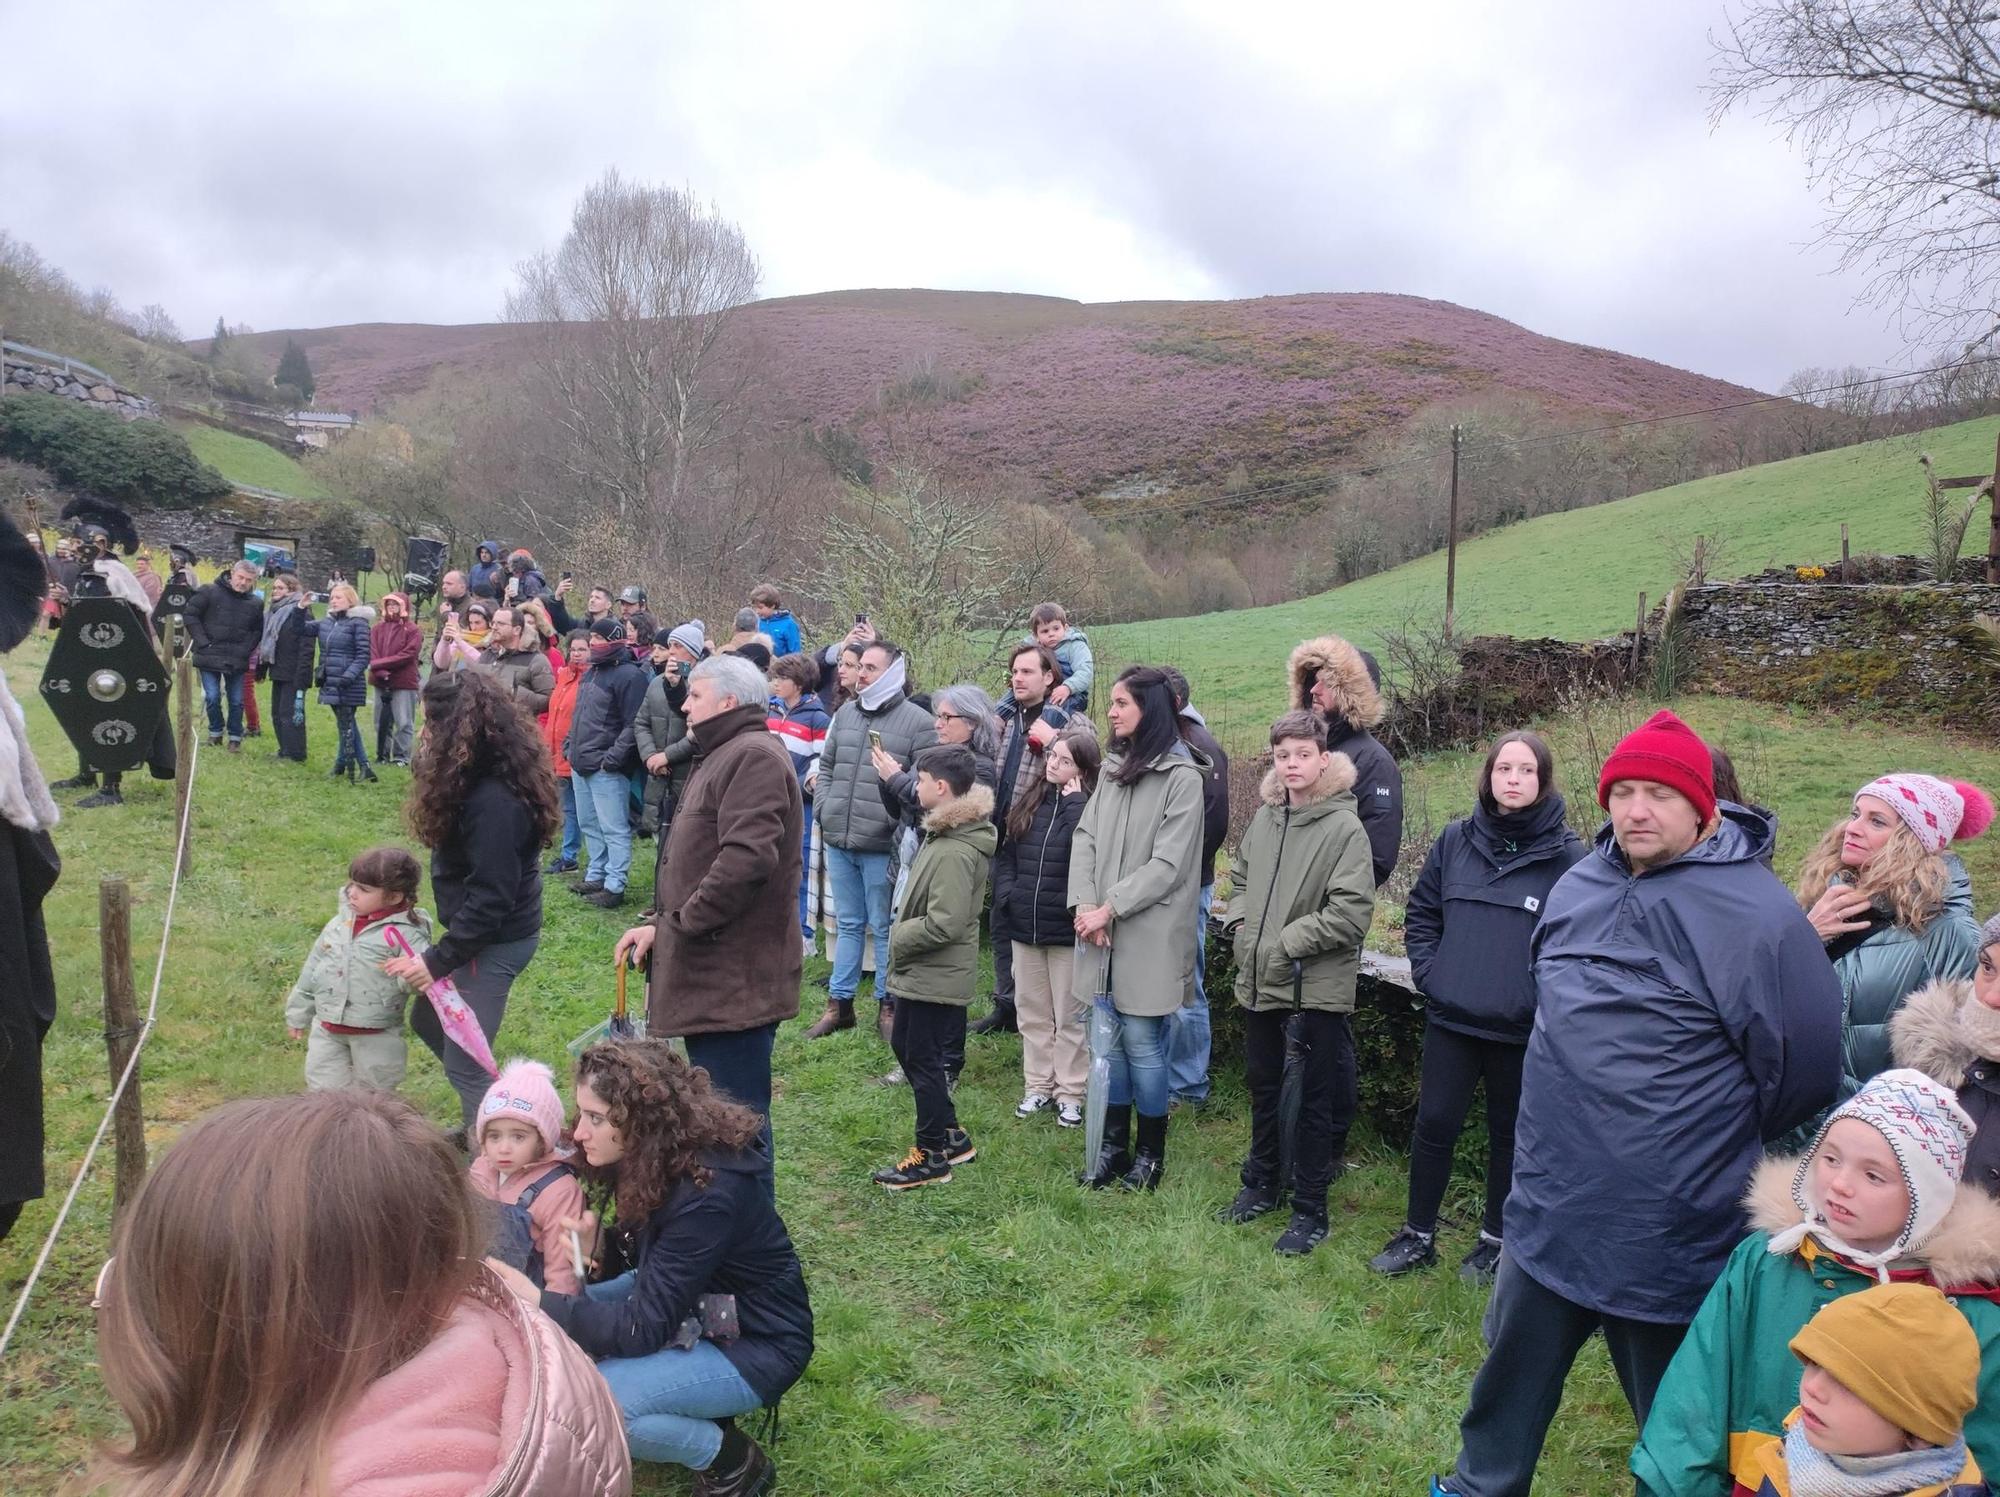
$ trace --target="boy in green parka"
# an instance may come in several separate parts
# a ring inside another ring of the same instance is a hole
[[[1823,1306],[1881,1282],[1930,1284],[1952,1299],[1980,1342],[1979,1403],[1964,1425],[1968,1444],[1982,1469],[2000,1468],[2000,1203],[1960,1179],[1973,1126],[1948,1089],[1914,1070],[1891,1070],[1875,1077],[1829,1117],[1805,1157],[1767,1159],[1754,1176],[1744,1202],[1755,1231],[1736,1248],[1669,1365],[1630,1463],[1640,1497],[1715,1497],[1736,1487],[1755,1493],[1765,1474],[1758,1459],[1797,1402],[1798,1372],[1788,1344]]]
[[[980,920],[990,863],[997,846],[992,791],[975,782],[977,762],[969,747],[953,744],[925,748],[914,757],[923,841],[911,867],[897,918],[890,931],[886,990],[896,993],[891,1044],[916,1099],[916,1144],[897,1166],[878,1171],[874,1181],[894,1191],[950,1181],[952,1167],[977,1157],[969,1136],[958,1124],[946,1070],[947,1056],[963,1052],[967,1010],[975,988]]]
[[[323,928],[286,1000],[286,1021],[291,1039],[306,1041],[305,1076],[309,1090],[355,1086],[394,1091],[405,1075],[407,1060],[404,1014],[409,991],[402,980],[385,974],[381,966],[393,957],[411,953],[421,956],[429,949],[430,919],[414,905],[422,874],[415,858],[401,847],[379,846],[360,853],[351,862],[335,916]],[[400,934],[404,946],[391,943],[390,931]]]
[[[1350,1027],[1362,944],[1372,918],[1375,885],[1370,847],[1350,792],[1357,773],[1347,756],[1328,751],[1324,721],[1298,710],[1278,718],[1270,733],[1273,763],[1262,784],[1261,803],[1232,863],[1232,906],[1245,914],[1236,937],[1236,999],[1245,1012],[1246,1076],[1252,1103],[1252,1143],[1241,1173],[1242,1189],[1221,1215],[1227,1222],[1247,1222],[1277,1208],[1289,1182],[1294,1213],[1274,1249],[1285,1256],[1307,1254],[1328,1234],[1327,1193],[1358,1104],[1356,1065]],[[1288,1029],[1296,1018],[1304,1069],[1292,1182],[1280,1181],[1280,1107]]]

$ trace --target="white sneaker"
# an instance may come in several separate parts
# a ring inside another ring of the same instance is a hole
[[[1048,1109],[1051,1105],[1051,1099],[1043,1095],[1031,1092],[1026,1094],[1015,1110],[1017,1117],[1028,1118]]]
[[[1065,1128],[1074,1128],[1083,1126],[1084,1118],[1081,1106],[1073,1102],[1064,1102],[1059,1105],[1057,1118],[1058,1126]]]

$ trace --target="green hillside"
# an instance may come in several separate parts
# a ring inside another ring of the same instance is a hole
[[[1993,464],[1996,424],[1988,418],[1718,475],[1585,509],[1542,517],[1481,536],[1459,547],[1456,620],[1462,633],[1590,639],[1631,628],[1640,589],[1656,602],[1674,579],[1674,554],[1689,552],[1696,534],[1710,537],[1713,576],[1742,576],[1775,564],[1822,562],[1839,558],[1840,523],[1847,522],[1854,554],[1911,552],[1920,548],[1923,491],[1917,455],[1928,450],[1945,474],[1984,472]],[[1334,631],[1371,647],[1406,620],[1436,621],[1442,610],[1446,557],[1440,552],[1326,593],[1260,609],[1093,629],[1091,638],[1110,663],[1157,659],[1175,663],[1196,683],[1201,706],[1237,738],[1254,732],[1283,706],[1283,662],[1290,647],[1304,637]],[[1977,548],[1985,529],[1975,520],[1967,549]]]
[[[257,440],[198,423],[189,423],[178,426],[197,457],[215,467],[228,481],[267,489],[298,498],[329,498],[326,488],[302,463]]]

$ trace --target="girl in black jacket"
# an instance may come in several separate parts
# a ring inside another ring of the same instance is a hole
[[[775,1402],[801,1376],[813,1353],[812,1313],[799,1259],[758,1173],[767,1166],[760,1138],[764,1119],[714,1090],[706,1071],[682,1060],[663,1039],[595,1044],[578,1059],[574,1137],[592,1179],[609,1184],[617,1216],[610,1244],[600,1243],[596,1219],[589,1214],[568,1223],[588,1245],[618,1247],[630,1269],[575,1296],[542,1291],[518,1271],[495,1268],[519,1297],[544,1311],[596,1360],[618,1403],[634,1460],[679,1464],[705,1473],[696,1490],[720,1496],[768,1491],[774,1472],[767,1454],[729,1420]]]
[[[1072,836],[1099,776],[1100,748],[1088,730],[1067,730],[1048,745],[1042,774],[1009,807],[1005,831],[994,865],[993,926],[1011,937],[1017,1018],[1023,1043],[1024,1097],[1015,1111],[1025,1119],[1055,1105],[1060,1126],[1080,1127],[1089,1056],[1082,1027],[1063,1021],[1071,990],[1076,939],[1067,893]]]
[[[1406,1223],[1369,1266],[1391,1276],[1434,1264],[1437,1215],[1450,1177],[1453,1154],[1477,1085],[1485,1081],[1489,1142],[1484,1219],[1479,1241],[1460,1267],[1462,1278],[1491,1279],[1501,1248],[1501,1209],[1509,1189],[1523,1062],[1536,1008],[1529,945],[1552,887],[1586,850],[1568,828],[1548,746],[1536,733],[1524,731],[1503,736],[1488,752],[1477,788],[1478,804],[1471,816],[1450,824],[1431,849],[1405,909],[1405,942],[1417,988],[1428,1004]]]

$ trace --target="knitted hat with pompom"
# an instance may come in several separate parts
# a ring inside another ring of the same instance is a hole
[[[1950,842],[1977,838],[1994,820],[1995,804],[1983,790],[1969,783],[1907,772],[1885,774],[1856,791],[1856,800],[1865,795],[1887,803],[1931,855],[1940,854]]]

